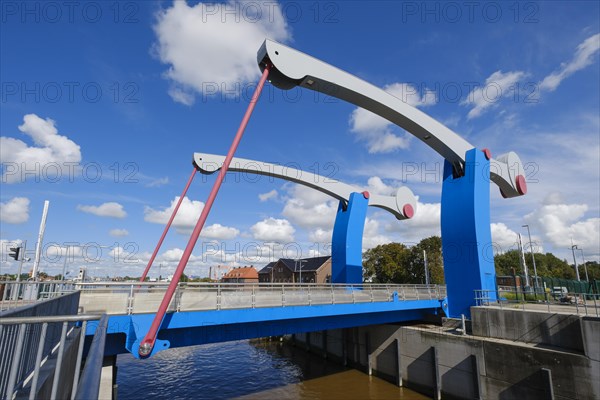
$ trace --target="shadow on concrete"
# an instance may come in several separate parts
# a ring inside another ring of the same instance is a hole
[[[548,382],[547,374],[540,370],[515,383],[507,389],[500,392],[499,399],[503,400],[526,399],[548,399],[552,398]]]

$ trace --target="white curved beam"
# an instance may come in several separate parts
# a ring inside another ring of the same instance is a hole
[[[426,114],[379,88],[357,77],[299,51],[267,39],[258,51],[257,58],[261,71],[268,62],[273,65],[269,77],[270,82],[277,87],[285,90],[300,86],[342,99],[377,114],[409,132],[424,142],[452,164],[456,173],[463,174],[466,152],[475,147],[450,129]],[[519,174],[524,178],[520,179],[507,172],[516,166],[507,165],[499,158],[492,163],[497,165],[491,172],[493,181],[498,185],[505,197],[514,197],[526,193],[524,175]],[[522,172],[520,161],[518,169]],[[517,155],[512,153],[512,160]]]
[[[351,193],[363,191],[358,188],[333,179],[308,172],[280,165],[234,157],[231,162],[228,170],[234,172],[243,172],[272,177],[289,181],[309,187],[342,201],[348,202]],[[393,214],[397,219],[402,220],[412,218],[416,209],[417,201],[411,190],[406,187],[400,187],[397,191],[395,196],[387,196],[363,192],[368,196],[369,206],[381,208]],[[202,174],[212,174],[220,169],[224,161],[224,156],[201,153],[194,153],[194,164]]]

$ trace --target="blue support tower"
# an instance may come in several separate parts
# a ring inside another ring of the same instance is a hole
[[[452,164],[446,161],[444,168],[444,178],[442,191],[441,214],[442,245],[445,277],[447,288],[449,317],[459,317],[463,314],[470,319],[470,307],[475,305],[475,290],[486,290],[485,296],[491,301],[496,301],[496,281],[490,223],[490,162],[482,152],[475,148],[466,152],[465,173],[460,177],[454,177]]]
[[[362,240],[368,204],[368,194],[358,193],[351,193],[347,206],[341,200],[338,208],[332,238],[332,272],[331,283],[340,283],[359,284],[363,282],[362,265]]]

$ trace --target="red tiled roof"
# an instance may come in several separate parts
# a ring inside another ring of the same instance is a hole
[[[258,279],[258,273],[256,269],[252,267],[243,267],[239,268],[236,268],[230,271],[225,275],[224,274],[223,279]]]

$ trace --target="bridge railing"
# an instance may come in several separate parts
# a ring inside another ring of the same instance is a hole
[[[45,281],[41,282],[27,281],[0,281],[0,311],[10,309],[21,306],[34,303],[38,301],[54,298],[75,291],[74,283],[61,281]]]
[[[273,307],[305,306],[331,304],[344,304],[393,301],[396,297],[399,301],[411,300],[440,300],[446,297],[445,286],[435,285],[354,284],[262,283],[180,283],[169,306],[169,311],[194,311]],[[156,312],[167,288],[168,283],[145,283],[83,283],[75,285],[81,292],[80,309],[86,313],[131,314]]]
[[[554,293],[545,291],[541,293],[529,292],[511,289],[500,289],[496,291],[486,290],[475,290],[475,304],[478,306],[488,306],[512,309],[532,310],[565,313],[570,313],[580,315],[585,315],[600,316],[600,295],[587,293]]]
[[[0,399],[12,399],[16,393],[17,398],[64,398],[72,389],[77,387],[83,351],[87,322],[100,319],[101,315],[58,315],[60,316],[10,317],[0,319],[0,342],[2,361],[0,368],[2,379],[0,386]],[[61,332],[57,336],[55,327]],[[83,324],[77,328],[77,323]]]

